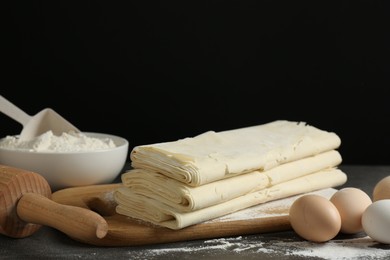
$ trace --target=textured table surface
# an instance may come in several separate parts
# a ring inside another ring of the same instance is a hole
[[[319,244],[311,243],[300,238],[292,231],[221,238],[145,246],[129,247],[99,247],[82,244],[71,239],[64,234],[49,227],[43,227],[30,237],[21,239],[13,239],[0,234],[0,259],[212,259],[332,259],[390,259],[390,245],[377,244],[363,233],[352,236],[340,235],[328,242]],[[375,185],[380,179],[390,175],[390,166],[341,165],[340,167],[348,176],[348,182],[341,187],[356,187],[362,189],[372,197],[372,192]]]

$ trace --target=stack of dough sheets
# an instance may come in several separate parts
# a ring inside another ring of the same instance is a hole
[[[118,205],[116,209],[117,213],[172,229],[179,229],[216,218],[243,209],[263,203],[321,189],[339,186],[346,182],[348,176],[336,167],[341,163],[342,159],[337,149],[342,142],[335,133],[318,129],[303,122],[278,120],[266,124],[219,132],[208,131],[200,135],[169,142],[137,146],[130,153],[132,169],[122,175],[124,187],[115,191],[114,197]]]

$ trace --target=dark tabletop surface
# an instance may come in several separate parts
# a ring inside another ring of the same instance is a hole
[[[374,242],[363,233],[352,235],[340,235],[325,243],[313,243],[303,240],[292,231],[277,232],[260,234],[181,242],[144,246],[114,247],[98,247],[76,242],[59,231],[49,227],[43,227],[28,238],[16,239],[10,238],[4,235],[0,235],[0,259],[136,259],[247,259],[390,259],[390,246]],[[360,188],[372,197],[373,188],[378,181],[390,174],[390,166],[342,165],[339,167],[348,175],[348,181],[341,187],[353,187]]]

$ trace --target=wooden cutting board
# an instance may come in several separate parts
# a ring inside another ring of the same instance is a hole
[[[109,229],[107,235],[103,238],[91,238],[87,240],[81,240],[74,237],[72,238],[84,243],[100,246],[132,246],[165,243],[201,239],[205,239],[270,232],[287,230],[291,228],[288,217],[289,208],[292,202],[300,195],[284,199],[270,202],[243,210],[212,220],[178,230],[172,230],[164,227],[160,227],[127,217],[116,213],[115,211],[116,203],[113,197],[113,191],[123,185],[119,183],[117,184],[97,185],[69,188],[57,191],[52,194],[52,200],[63,204],[77,206],[90,209],[100,214],[106,219]],[[313,192],[328,198],[337,190],[331,188]]]

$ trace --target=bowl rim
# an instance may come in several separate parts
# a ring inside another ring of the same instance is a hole
[[[130,147],[129,146],[129,142],[126,138],[116,135],[104,133],[96,132],[86,132],[82,131],[81,133],[91,137],[104,138],[112,138],[116,146],[112,148],[104,148],[96,150],[82,151],[36,151],[25,149],[18,149],[20,148],[14,149],[0,147],[0,151],[15,153],[33,154],[46,155],[64,155],[87,154],[93,154],[98,153],[111,152],[117,150]],[[4,138],[0,138],[0,140],[1,140],[7,137],[2,137]],[[12,136],[16,136],[18,135],[14,135]]]

